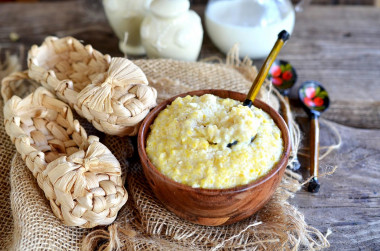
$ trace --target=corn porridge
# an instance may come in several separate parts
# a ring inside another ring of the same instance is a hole
[[[177,98],[158,115],[151,127],[151,131],[148,137],[146,150],[149,158],[161,173],[178,182],[194,187],[214,189],[229,188],[249,183],[264,175],[279,161],[283,148],[283,143],[280,130],[267,113],[253,106],[251,108],[242,105],[242,102],[231,99],[223,99],[210,94],[199,96],[187,96],[183,98]],[[237,143],[231,146],[233,142]]]

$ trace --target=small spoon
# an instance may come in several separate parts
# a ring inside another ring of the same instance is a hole
[[[253,82],[251,87],[243,104],[245,106],[251,107],[264,81],[265,80],[270,68],[277,56],[286,41],[289,39],[290,35],[286,30],[282,30],[278,35],[278,38],[271,51],[260,70],[260,71]],[[239,141],[235,141],[227,144],[227,147],[232,147],[232,146],[237,144],[238,142]],[[251,143],[253,141],[254,137],[251,139]]]
[[[300,87],[298,91],[299,97],[302,103],[304,109],[307,113],[311,119],[310,130],[310,175],[314,177],[310,181],[308,187],[308,191],[313,193],[317,193],[320,188],[320,184],[317,178],[318,177],[319,159],[319,124],[318,119],[322,112],[324,112],[329,106],[330,101],[329,100],[328,94],[324,87],[320,83],[316,81],[305,81]]]
[[[297,80],[297,74],[295,69],[288,61],[282,60],[275,60],[272,66],[269,71],[268,78],[282,95],[287,105],[281,106],[282,110],[283,117],[288,126],[289,131],[290,135],[290,140],[293,139],[292,130],[292,124],[290,123],[291,119],[291,112],[290,108],[289,97],[290,89],[293,87]],[[293,165],[291,169],[294,171],[299,170],[300,166],[297,155],[293,155]],[[293,140],[291,140],[291,145],[293,151],[294,149],[294,144]]]

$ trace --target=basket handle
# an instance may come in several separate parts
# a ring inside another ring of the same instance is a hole
[[[20,72],[15,72],[2,79],[1,84],[1,95],[4,101],[5,102],[6,102],[14,95],[13,90],[11,87],[11,85],[17,81],[26,79],[30,79],[28,75],[28,70]]]

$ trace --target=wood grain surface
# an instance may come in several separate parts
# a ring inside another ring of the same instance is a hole
[[[246,218],[250,216],[262,208],[271,197],[280,183],[288,162],[291,147],[288,130],[284,120],[276,111],[265,103],[259,100],[255,100],[253,105],[261,109],[270,115],[281,131],[284,147],[282,154],[278,162],[268,174],[249,184],[227,189],[205,189],[195,188],[176,182],[162,174],[149,160],[146,151],[146,143],[149,133],[150,127],[160,112],[166,108],[177,96],[164,101],[155,108],[148,115],[141,125],[138,136],[138,150],[145,175],[154,193],[161,202],[171,211],[181,217],[197,224],[212,226],[225,225],[231,224]],[[183,97],[190,95],[200,96],[204,94],[212,94],[222,98],[230,98],[244,102],[247,95],[227,90],[200,90],[177,95]]]
[[[303,146],[308,146],[308,120],[303,112],[297,110],[296,89],[303,81],[312,79],[320,81],[329,92],[331,101],[329,110],[323,114],[322,118],[332,120],[331,124],[336,128],[342,137],[343,142],[342,146],[320,162],[320,173],[331,170],[331,166],[339,166],[334,174],[320,178],[321,188],[318,194],[311,194],[302,189],[292,200],[305,216],[307,222],[323,232],[330,228],[333,232],[328,238],[331,244],[331,250],[380,250],[380,190],[379,186],[380,174],[380,8],[353,6],[311,6],[301,13],[297,13],[295,30],[290,40],[283,49],[279,57],[290,61],[297,69],[299,80],[291,95],[292,108],[300,115],[298,121],[302,127],[304,136]],[[15,49],[28,48],[34,43],[40,44],[47,35],[71,35],[93,45],[96,49],[114,56],[122,56],[117,47],[118,41],[107,22],[100,6],[89,1],[64,1],[66,2],[16,3],[0,4],[0,46]],[[332,129],[321,119],[320,138],[321,147],[337,142]],[[212,44],[205,33],[200,59],[212,56],[225,57]],[[300,157],[303,172],[308,178],[308,159]],[[11,42],[9,38],[10,31],[18,33],[21,38],[16,42]],[[203,16],[205,5],[191,6]],[[255,61],[259,66],[261,61]]]

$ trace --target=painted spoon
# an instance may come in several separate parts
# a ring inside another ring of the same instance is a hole
[[[319,124],[318,119],[322,112],[324,112],[329,106],[330,101],[329,100],[328,94],[324,87],[320,83],[316,81],[305,81],[300,87],[298,91],[300,101],[302,102],[302,106],[309,116],[311,120],[310,127],[310,175],[314,177],[309,182],[308,188],[308,192],[316,193],[320,190],[320,185],[318,179],[319,157]]]
[[[288,126],[290,137],[293,140],[292,125],[290,122],[292,117],[290,108],[289,97],[290,89],[293,87],[297,80],[297,74],[295,69],[288,61],[282,60],[275,60],[272,66],[269,71],[268,78],[282,95],[287,105],[281,106],[282,110],[283,117]],[[299,170],[300,166],[297,155],[293,153],[293,165],[291,169],[294,171]],[[293,151],[294,149],[294,143],[291,139],[291,145]]]
[[[270,68],[277,56],[284,44],[289,38],[290,37],[289,33],[285,30],[283,30],[278,34],[278,38],[272,49],[270,53],[266,59],[258,74],[253,82],[251,87],[243,104],[245,106],[251,107],[262,85],[268,74]],[[235,141],[227,144],[227,147],[232,147],[232,146],[237,144],[238,142],[239,141]],[[251,141],[253,141],[254,137],[253,137]]]

